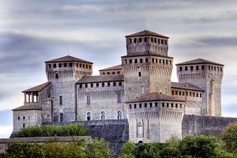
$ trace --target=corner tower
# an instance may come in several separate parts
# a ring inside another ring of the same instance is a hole
[[[146,30],[139,32],[126,36],[126,43],[127,55],[122,57],[122,64],[124,75],[124,79],[125,101],[129,101],[136,97],[141,95],[150,93],[155,92],[161,93],[169,95],[171,94],[171,76],[173,64],[173,58],[168,56],[168,37],[161,35],[157,33]]]
[[[202,109],[202,115],[213,116],[221,116],[221,87],[223,76],[223,69],[224,65],[212,62],[207,60],[201,59],[197,59],[193,60],[177,64],[176,63],[177,69],[177,75],[180,83],[190,83],[199,87],[203,89],[204,91],[202,96],[203,100]]]
[[[52,109],[52,122],[66,122],[75,121],[77,117],[77,106],[75,103],[75,86],[76,82],[84,76],[88,76],[92,74],[92,64],[94,63],[70,56],[65,56],[63,57],[51,60],[45,62],[46,73],[48,81],[52,83],[52,87],[50,91],[50,101]]]

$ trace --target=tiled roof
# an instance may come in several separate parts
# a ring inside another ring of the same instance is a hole
[[[114,70],[121,70],[122,69],[122,65],[117,65],[115,66],[109,67],[104,69],[98,70],[101,71]]]
[[[16,111],[29,110],[42,110],[42,108],[37,104],[34,103],[30,104],[24,105],[14,109],[12,109],[12,111]]]
[[[85,76],[77,82],[80,83],[87,83],[100,82],[115,81],[122,81],[124,80],[124,76],[122,75],[108,75],[104,76]]]
[[[137,32],[130,35],[125,36],[125,37],[129,37],[144,36],[156,36],[165,38],[169,38],[169,37],[156,33],[148,30],[144,30],[144,31]]]
[[[47,61],[44,63],[48,63],[63,62],[81,62],[93,64],[94,63],[85,60],[74,57],[67,55],[69,56],[66,56],[54,59]]]
[[[133,100],[126,102],[129,103],[140,102],[155,101],[170,101],[185,102],[185,101],[175,98],[171,96],[166,95],[157,93],[158,92],[153,92],[155,93],[151,93],[143,95],[142,95],[133,99]]]
[[[205,91],[204,90],[197,86],[187,83],[181,83],[175,82],[171,82],[171,88],[174,88],[188,90],[201,91]]]
[[[23,93],[32,92],[40,92],[41,91],[45,88],[50,84],[51,84],[51,82],[47,82],[36,86],[23,91],[22,90]]]
[[[200,64],[211,64],[223,66],[225,65],[221,64],[210,61],[203,59],[199,58],[197,59],[191,60],[189,61],[176,64],[177,66],[180,65],[185,65]]]

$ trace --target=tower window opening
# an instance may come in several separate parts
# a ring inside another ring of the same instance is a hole
[[[144,107],[147,108],[147,103],[146,104],[145,102]]]
[[[120,71],[118,71],[117,74],[120,74]]]
[[[127,64],[127,60],[125,58],[124,63]]]
[[[90,105],[91,103],[91,98],[88,94],[87,99],[87,105]]]
[[[108,81],[107,86],[110,87],[110,82],[109,83]]]
[[[91,65],[89,65],[89,69],[91,69]]]
[[[192,96],[192,93],[190,91],[189,95]]]
[[[115,74],[115,72],[112,72],[112,74]]]
[[[181,95],[181,91],[179,91],[179,95]]]
[[[146,57],[145,62],[148,63],[148,58],[147,59]]]
[[[82,88],[82,84],[79,84],[79,88]]]
[[[183,92],[182,95],[185,96],[185,92]]]
[[[59,63],[59,67],[61,67],[61,63]]]
[[[86,69],[88,69],[88,65],[86,65]]]
[[[138,76],[141,77],[141,72],[138,72]]]
[[[145,37],[144,40],[144,42],[147,42],[147,37]]]
[[[200,93],[200,99],[202,97],[202,93]]]
[[[161,64],[161,59],[159,59],[159,63]]]
[[[89,87],[87,86],[89,85],[85,84],[85,88]]]
[[[140,62],[141,63],[143,63],[143,59],[141,57]]]
[[[116,86],[116,82],[113,82],[113,86],[115,87]]]
[[[120,93],[118,93],[117,96],[117,103],[121,103],[122,102],[122,98]]]
[[[161,39],[161,44],[163,44],[163,39]]]
[[[160,39],[158,39],[158,44],[160,44]]]
[[[103,81],[102,86],[103,88],[105,85]]]
[[[193,71],[193,66],[191,66],[191,71]]]
[[[170,61],[170,65],[172,65],[172,61]]]
[[[60,113],[60,122],[63,122],[63,113]]]
[[[199,66],[196,66],[196,70],[199,70]]]
[[[176,103],[175,107],[178,108],[178,104]]]
[[[91,88],[93,88],[93,83],[91,83]]]
[[[81,62],[79,65],[80,69],[82,66]]]
[[[182,108],[182,104],[180,104],[180,108]]]
[[[193,97],[195,97],[195,92],[193,92]]]
[[[134,43],[138,42],[137,41],[136,37],[135,39],[134,37]]]
[[[76,67],[78,67],[78,63],[76,63]]]
[[[185,71],[189,70],[188,69],[187,65],[186,67],[185,65]]]
[[[220,71],[222,71],[222,68],[220,68]]]
[[[151,42],[153,42],[153,38],[151,38]]]
[[[119,82],[119,86],[122,86],[122,82]]]
[[[107,75],[110,75],[110,72],[107,72]]]
[[[130,59],[129,61],[130,65],[132,63],[132,59]]]
[[[25,120],[25,116],[23,116],[23,120]]]
[[[204,65],[202,65],[202,70],[204,70]]]
[[[158,59],[156,59],[156,63],[158,63]]]
[[[178,91],[175,91],[175,95],[178,95]]]
[[[99,87],[99,83],[96,83],[96,87]]]
[[[132,109],[132,105],[130,104],[129,103],[129,108]]]
[[[56,64],[53,64],[53,67],[56,68]]]
[[[179,70],[182,71],[182,67],[179,67]]]
[[[103,110],[101,113],[101,120],[105,120],[105,112]]]
[[[87,112],[87,121],[90,121],[91,119],[91,112]]]
[[[169,103],[167,103],[167,107],[169,107]]]
[[[105,75],[104,71],[103,74],[104,75]]]
[[[18,117],[18,120],[20,120],[20,117]]]
[[[174,95],[174,91],[172,89],[172,95]]]
[[[158,107],[158,103],[156,101],[155,103],[155,107]]]
[[[139,42],[141,43],[142,42],[142,38],[139,38]]]
[[[133,40],[129,39],[129,43],[132,43],[132,41]]]
[[[156,62],[155,61],[153,57],[152,59],[152,63]]]
[[[162,107],[164,107],[164,103],[162,103]]]
[[[55,76],[56,79],[60,78],[59,77],[58,73],[56,73]]]
[[[117,118],[118,120],[122,119],[122,112],[120,111],[118,111]]]
[[[167,45],[167,40],[163,41],[165,42],[165,45]]]
[[[166,65],[168,65],[168,60],[166,60]]]
[[[136,109],[136,104],[134,104],[134,109]]]
[[[23,128],[25,128],[25,123],[23,123]]]
[[[71,63],[69,63],[69,65],[71,68],[73,64]]]
[[[136,58],[134,62],[137,63],[137,59]]]
[[[196,95],[197,98],[199,96],[197,92]]]
[[[162,62],[163,60],[163,64],[165,64],[165,60],[163,58]]]
[[[140,108],[142,108],[142,104],[140,102],[139,107]]]
[[[82,64],[82,67],[85,68],[85,66],[86,65]]]
[[[48,68],[51,68],[51,64],[48,64]]]
[[[63,105],[63,97],[61,96],[59,96],[59,104],[62,105]]]
[[[171,107],[173,108],[173,103],[171,103]]]
[[[157,39],[155,37],[154,42],[157,43]]]
[[[152,107],[152,103],[150,103],[150,109]]]

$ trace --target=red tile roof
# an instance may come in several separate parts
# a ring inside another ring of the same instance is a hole
[[[159,37],[166,38],[168,39],[169,37],[156,33],[148,30],[144,30],[144,31],[137,32],[130,35],[125,36],[125,37],[129,37],[144,36],[155,36]]]
[[[163,94],[160,94],[156,92],[152,92],[154,93],[150,93],[148,94],[142,95],[133,99],[133,100],[126,102],[129,103],[141,102],[154,101],[169,101],[180,102],[184,102],[186,101],[175,98],[174,97]]]
[[[171,82],[171,88],[173,88],[187,90],[202,91],[202,92],[205,91],[201,88],[197,86],[193,85],[189,83],[185,83]]]
[[[17,111],[30,110],[42,110],[42,108],[37,104],[34,103],[30,104],[24,105],[14,109],[11,110],[13,111]]]
[[[114,70],[121,70],[122,69],[122,65],[117,65],[115,66],[114,66],[106,68],[99,70],[100,71]]]
[[[54,59],[47,61],[44,63],[48,63],[63,62],[80,62],[93,64],[94,63],[81,59],[71,56],[67,55],[69,56],[66,56]]]
[[[223,66],[225,65],[221,64],[210,61],[203,59],[199,58],[197,59],[196,59],[184,62],[176,64],[176,66],[182,65],[186,65],[201,64],[211,64],[216,65]]]
[[[36,86],[23,91],[22,90],[23,93],[32,92],[40,92],[41,91],[49,85],[51,84],[51,82],[47,82]]]

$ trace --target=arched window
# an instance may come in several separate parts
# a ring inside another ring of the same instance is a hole
[[[148,63],[148,58],[145,59],[146,63]]]
[[[91,112],[87,112],[87,121],[90,121],[91,119]]]
[[[120,111],[118,111],[117,118],[117,119],[121,120],[119,119],[122,119],[122,112]]]
[[[143,63],[143,59],[141,57],[140,62],[141,63]]]
[[[53,67],[56,68],[56,64],[53,64]]]
[[[105,112],[103,110],[101,113],[101,120],[105,120]]]
[[[138,138],[142,138],[143,136],[143,126],[142,122],[139,122],[137,125],[137,134]]]
[[[129,61],[130,65],[132,63],[132,59],[130,59]]]
[[[56,73],[55,76],[56,79],[60,78],[59,77],[58,73]]]
[[[134,62],[137,63],[137,59],[136,58]]]

